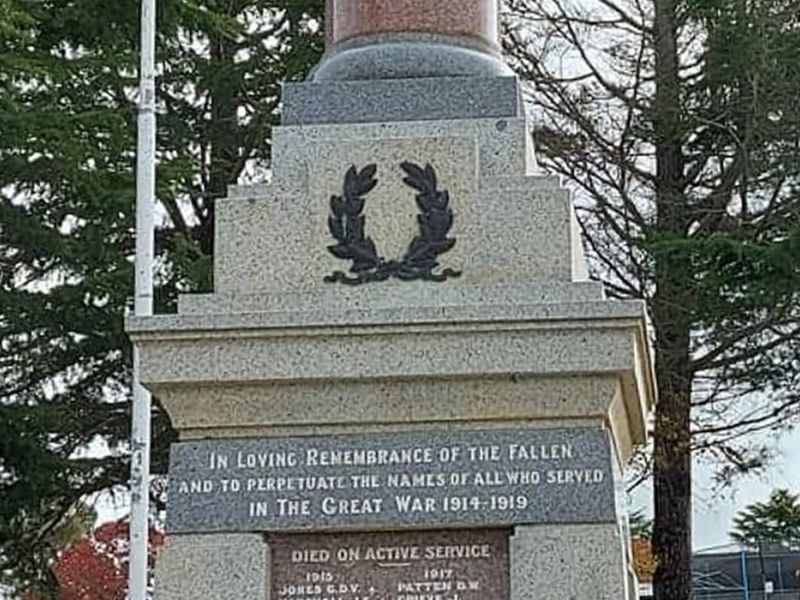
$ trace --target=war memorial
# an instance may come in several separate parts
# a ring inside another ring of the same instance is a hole
[[[306,82],[285,85],[281,126],[274,130],[272,178],[269,184],[233,188],[216,207],[214,294],[181,296],[177,314],[129,319],[128,328],[140,355],[142,380],[167,410],[181,440],[171,450],[166,545],[157,562],[157,600],[616,600],[636,597],[622,506],[621,473],[636,447],[646,442],[645,420],[655,396],[643,303],[606,300],[601,284],[590,281],[570,196],[557,179],[538,170],[520,85],[500,55],[497,0],[327,0],[327,53]]]

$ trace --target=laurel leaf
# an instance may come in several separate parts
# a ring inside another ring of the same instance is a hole
[[[347,215],[351,217],[355,217],[359,215],[364,209],[365,201],[361,196],[356,196],[347,199],[346,203],[345,208]]]
[[[434,209],[432,196],[427,194],[420,194],[416,196],[417,204],[419,208],[424,214],[428,214]]]
[[[419,236],[411,245],[405,257],[407,261],[417,262],[423,259],[431,250],[431,246],[429,241]]]
[[[408,175],[404,180],[406,184],[426,195],[436,195],[437,179],[435,171],[432,166],[428,163],[424,169],[413,163],[407,162],[400,165]]]
[[[417,190],[424,193],[424,192],[428,191],[425,181],[425,172],[416,164],[409,162],[402,162],[401,167],[407,176],[403,179],[404,183]]]
[[[379,259],[377,253],[377,249],[375,244],[371,237],[367,237],[365,241],[365,246],[373,257],[374,257],[377,262]]]
[[[347,170],[345,177],[344,190],[346,196],[350,197],[358,195],[358,172],[355,164]]]
[[[427,255],[415,261],[414,262],[414,268],[420,270],[427,271],[431,270],[439,264],[433,256]]]
[[[425,169],[425,176],[426,182],[430,191],[435,191],[438,185],[436,172],[433,168],[430,163],[427,163]]]
[[[445,190],[445,191],[436,194],[436,205],[438,210],[447,210],[449,203],[449,192]]]
[[[377,172],[377,165],[378,164],[374,163],[369,164],[362,170],[361,175],[362,178],[370,179],[374,178]]]
[[[349,221],[349,234],[348,239],[354,242],[363,242],[364,238],[365,220],[364,215],[352,218]]]
[[[339,196],[332,196],[330,202],[331,206],[331,210],[336,217],[343,217],[345,210],[345,206],[344,199]]]
[[[431,247],[433,251],[436,255],[442,254],[447,252],[453,248],[456,242],[456,239],[445,239],[431,243]]]
[[[417,252],[420,248],[426,244],[426,240],[423,236],[417,235],[411,243],[406,253],[405,258],[407,258],[411,255]]]
[[[331,215],[328,221],[330,231],[334,238],[340,241],[344,239],[345,236],[344,225],[341,219],[336,218],[335,216]]]
[[[443,237],[452,225],[452,213],[436,211],[430,214],[427,220],[427,222],[433,232],[437,233],[436,237]]]
[[[364,196],[373,190],[377,185],[378,181],[374,178],[377,171],[377,165],[374,164],[370,164],[360,171],[357,174],[352,190],[352,196]]]
[[[446,215],[446,219],[445,223],[443,227],[443,235],[445,235],[451,230],[454,223],[454,216],[452,211],[447,210],[445,214]]]
[[[328,247],[328,250],[336,257],[340,259],[349,260],[354,258],[353,252],[350,247],[343,244],[333,245]]]
[[[360,185],[359,190],[359,195],[362,196],[366,195],[372,191],[378,184],[377,179],[372,179],[367,181]]]
[[[430,222],[430,216],[427,214],[420,214],[417,219],[420,229],[420,236],[425,239],[430,239],[434,234]]]
[[[374,243],[370,240],[366,240],[362,243],[351,247],[353,255],[353,259],[360,263],[367,264],[373,266],[377,264],[378,258],[374,250]]]

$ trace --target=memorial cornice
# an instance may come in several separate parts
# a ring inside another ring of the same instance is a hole
[[[503,377],[524,380],[534,378],[611,376],[618,381],[632,442],[640,443],[646,439],[644,421],[651,408],[647,399],[655,397],[653,367],[648,345],[644,303],[637,301],[576,302],[524,304],[493,303],[469,305],[339,308],[321,305],[315,310],[279,310],[237,313],[170,315],[130,319],[126,327],[139,350],[143,365],[142,381],[155,392],[189,386],[302,385],[320,382],[345,384],[364,381],[468,380]],[[595,407],[599,415],[608,411],[608,404]]]

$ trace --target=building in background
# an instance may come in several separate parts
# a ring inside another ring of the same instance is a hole
[[[800,600],[800,552],[782,547],[769,546],[757,551],[722,551],[700,552],[695,555],[693,561],[693,600]],[[640,597],[644,600],[652,597],[652,562],[648,559],[649,541],[634,540],[635,563],[644,567],[636,569],[640,580]]]

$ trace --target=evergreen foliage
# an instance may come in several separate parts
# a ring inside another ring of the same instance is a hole
[[[767,502],[758,502],[748,506],[738,514],[734,520],[731,538],[749,548],[756,549],[764,545],[778,544],[794,548],[800,548],[800,496],[791,493],[785,489],[777,489],[771,495]]]
[[[508,0],[509,18],[505,45],[523,77],[533,82],[531,93],[539,113],[538,148],[545,167],[564,176],[577,193],[580,217],[596,275],[603,280],[611,297],[644,299],[652,320],[659,394],[650,467],[656,492],[653,548],[656,555],[655,592],[657,600],[688,600],[691,588],[691,458],[701,453],[719,461],[723,481],[763,465],[768,450],[753,443],[749,432],[777,429],[798,414],[800,349],[800,64],[800,3],[794,0],[602,0],[579,2],[556,0]]]
[[[630,537],[634,539],[651,540],[652,538],[653,526],[653,521],[645,515],[643,511],[638,510],[629,515],[629,523]]]
[[[123,330],[123,318],[132,289],[135,136],[139,22],[139,3],[98,0],[0,0],[0,581],[23,591],[48,580],[47,564],[59,548],[53,533],[87,495],[124,486],[128,476],[130,347]],[[321,0],[158,0],[158,53],[161,72],[157,84],[161,114],[158,132],[158,195],[162,210],[158,232],[157,307],[169,311],[178,291],[209,290],[213,229],[213,205],[231,183],[260,178],[269,166],[271,129],[278,119],[278,92],[281,81],[302,78],[321,54]],[[157,407],[154,416],[154,474],[163,473],[172,428]]]

